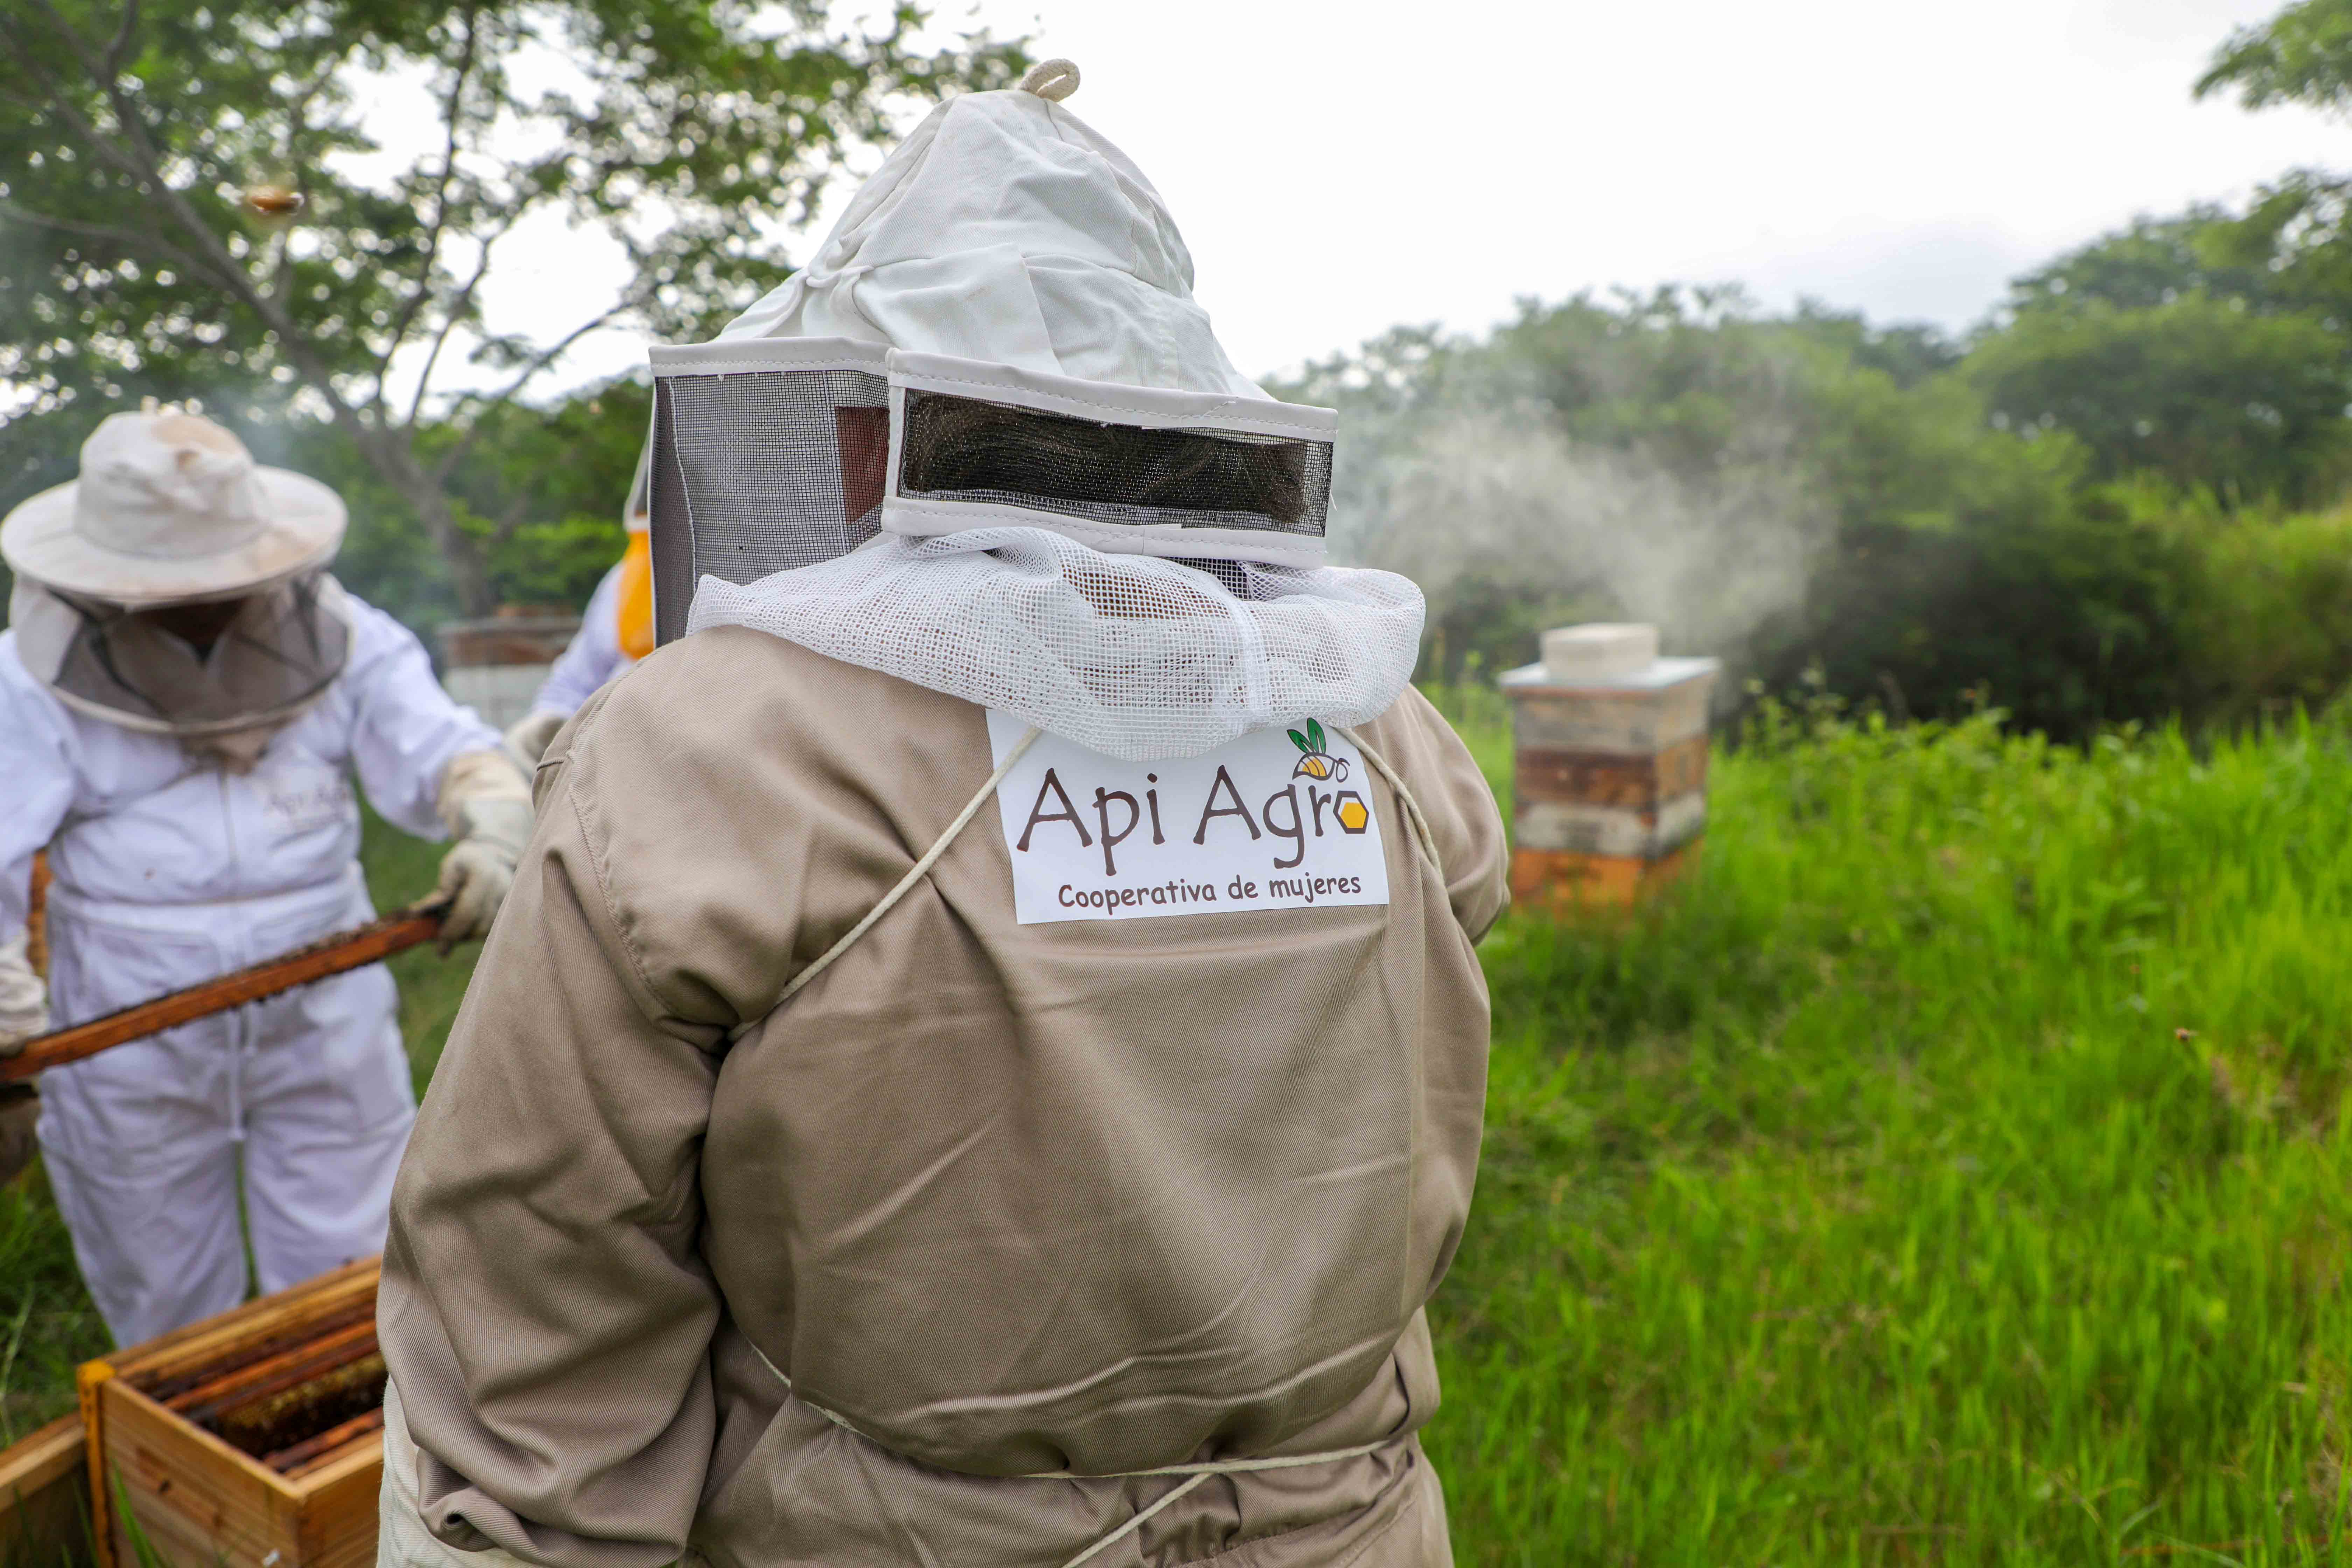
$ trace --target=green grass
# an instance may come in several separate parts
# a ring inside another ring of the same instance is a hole
[[[2000,736],[1989,721],[1943,731],[1806,724],[1769,712],[1757,745],[1717,761],[1703,875],[1644,917],[1615,927],[1507,922],[1484,949],[1496,1014],[1487,1152],[1467,1240],[1433,1312],[1447,1386],[1428,1445],[1447,1481],[1459,1556],[1469,1564],[2337,1562],[2352,1302],[2344,1287],[2352,1146],[2346,1124],[2346,955],[2352,952],[2352,755],[2305,727],[2199,753],[2175,734],[2102,742],[2085,755]]]
[[[2079,753],[2000,735],[1992,723],[1890,731],[1769,710],[1751,744],[1716,759],[1711,826],[1699,875],[1638,919],[1567,926],[1509,919],[1483,949],[1496,999],[1496,1046],[1485,1171],[1462,1256],[1433,1311],[1447,1392],[1426,1442],[1445,1477],[1459,1560],[1467,1564],[2289,1563],[2352,1561],[2327,1541],[2345,1520],[2352,1305],[2344,1277],[2352,1212],[2345,955],[2352,952],[2352,747],[2307,726],[2200,750],[2174,734],[2115,739]],[[37,1178],[0,1197],[0,1336],[26,1322],[4,1404],[19,1430],[69,1401],[69,1363],[101,1344]],[[467,968],[420,950],[395,963],[420,1075],[439,1054]],[[370,826],[368,871],[386,906],[425,890],[438,852]],[[1509,751],[1492,694],[1446,702],[1499,785]]]

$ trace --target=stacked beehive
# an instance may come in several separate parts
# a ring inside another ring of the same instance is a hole
[[[505,605],[488,619],[452,623],[440,628],[444,686],[455,700],[472,707],[489,723],[503,730],[528,714],[541,685],[582,624],[580,616],[551,607]]]
[[[1524,907],[1556,910],[1628,904],[1684,870],[1695,858],[1705,824],[1709,700],[1721,666],[1712,658],[1661,658],[1654,626],[1594,624],[1550,631],[1542,638],[1543,662],[1507,673],[1501,683],[1512,705],[1515,748],[1515,841],[1512,871],[1513,897]]]
[[[367,1568],[375,1562],[384,1366],[375,1341],[374,1312],[380,1260],[373,1258],[81,1367],[82,1417],[95,1510],[95,1554],[102,1568],[129,1568],[151,1555],[190,1568]]]

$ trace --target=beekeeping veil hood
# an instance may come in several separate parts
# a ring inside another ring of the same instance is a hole
[[[1231,365],[1192,293],[1192,261],[1161,199],[1134,163],[1058,102],[1076,84],[1076,68],[1057,60],[1035,69],[1018,89],[955,97],[934,110],[860,189],[812,263],[706,344],[656,350],[652,500],[656,639],[722,624],[751,625],[829,655],[1004,710],[1097,749],[1130,759],[1196,753],[1252,730],[1314,718],[1346,724],[1374,717],[1402,689],[1419,648],[1422,596],[1405,579],[1323,564],[1336,415],[1274,400]]]
[[[79,478],[26,500],[0,526],[0,551],[16,574],[9,612],[20,661],[69,706],[131,729],[178,735],[235,765],[249,763],[270,732],[316,701],[342,669],[350,642],[337,586],[326,572],[344,532],[345,509],[331,489],[297,473],[257,465],[233,433],[190,413],[152,409],[109,416],[83,445]],[[209,642],[200,646],[174,631],[169,612],[217,604]]]

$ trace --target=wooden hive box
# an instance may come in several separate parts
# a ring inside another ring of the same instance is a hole
[[[193,1568],[366,1568],[375,1563],[384,1368],[375,1340],[374,1310],[381,1259],[370,1258],[82,1367],[79,1373],[101,1568],[137,1568],[124,1516],[164,1563]]]
[[[1680,875],[1694,861],[1705,824],[1710,693],[1721,668],[1716,659],[1658,658],[1633,671],[1566,679],[1542,663],[1510,671],[1501,681],[1512,708],[1514,738],[1514,843],[1511,880],[1513,898],[1523,906],[1552,910],[1628,905]]]
[[[0,1453],[0,1563],[31,1568],[65,1560],[64,1551],[79,1546],[86,1536],[91,1516],[88,1480],[88,1460],[83,1421],[77,1414],[49,1424]]]

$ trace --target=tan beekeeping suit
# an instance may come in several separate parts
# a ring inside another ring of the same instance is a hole
[[[1181,1483],[1170,1477],[1099,1478],[1189,1461],[1376,1447],[1358,1458],[1211,1479],[1088,1563],[1423,1568],[1448,1562],[1441,1495],[1413,1437],[1438,1399],[1423,1307],[1448,1267],[1465,1219],[1478,1149],[1489,1020],[1473,944],[1505,903],[1504,834],[1493,799],[1459,740],[1412,690],[1358,735],[1392,766],[1424,812],[1442,873],[1422,858],[1394,789],[1373,784],[1391,895],[1386,905],[1017,925],[1005,836],[984,812],[906,899],[788,1005],[728,1043],[905,874],[992,772],[981,709],[744,628],[719,628],[661,649],[586,706],[541,765],[539,827],[428,1095],[397,1191],[381,1309],[383,1344],[416,1445],[423,1519],[445,1541],[563,1564],[658,1565],[688,1547],[717,1564],[1062,1564]]]

